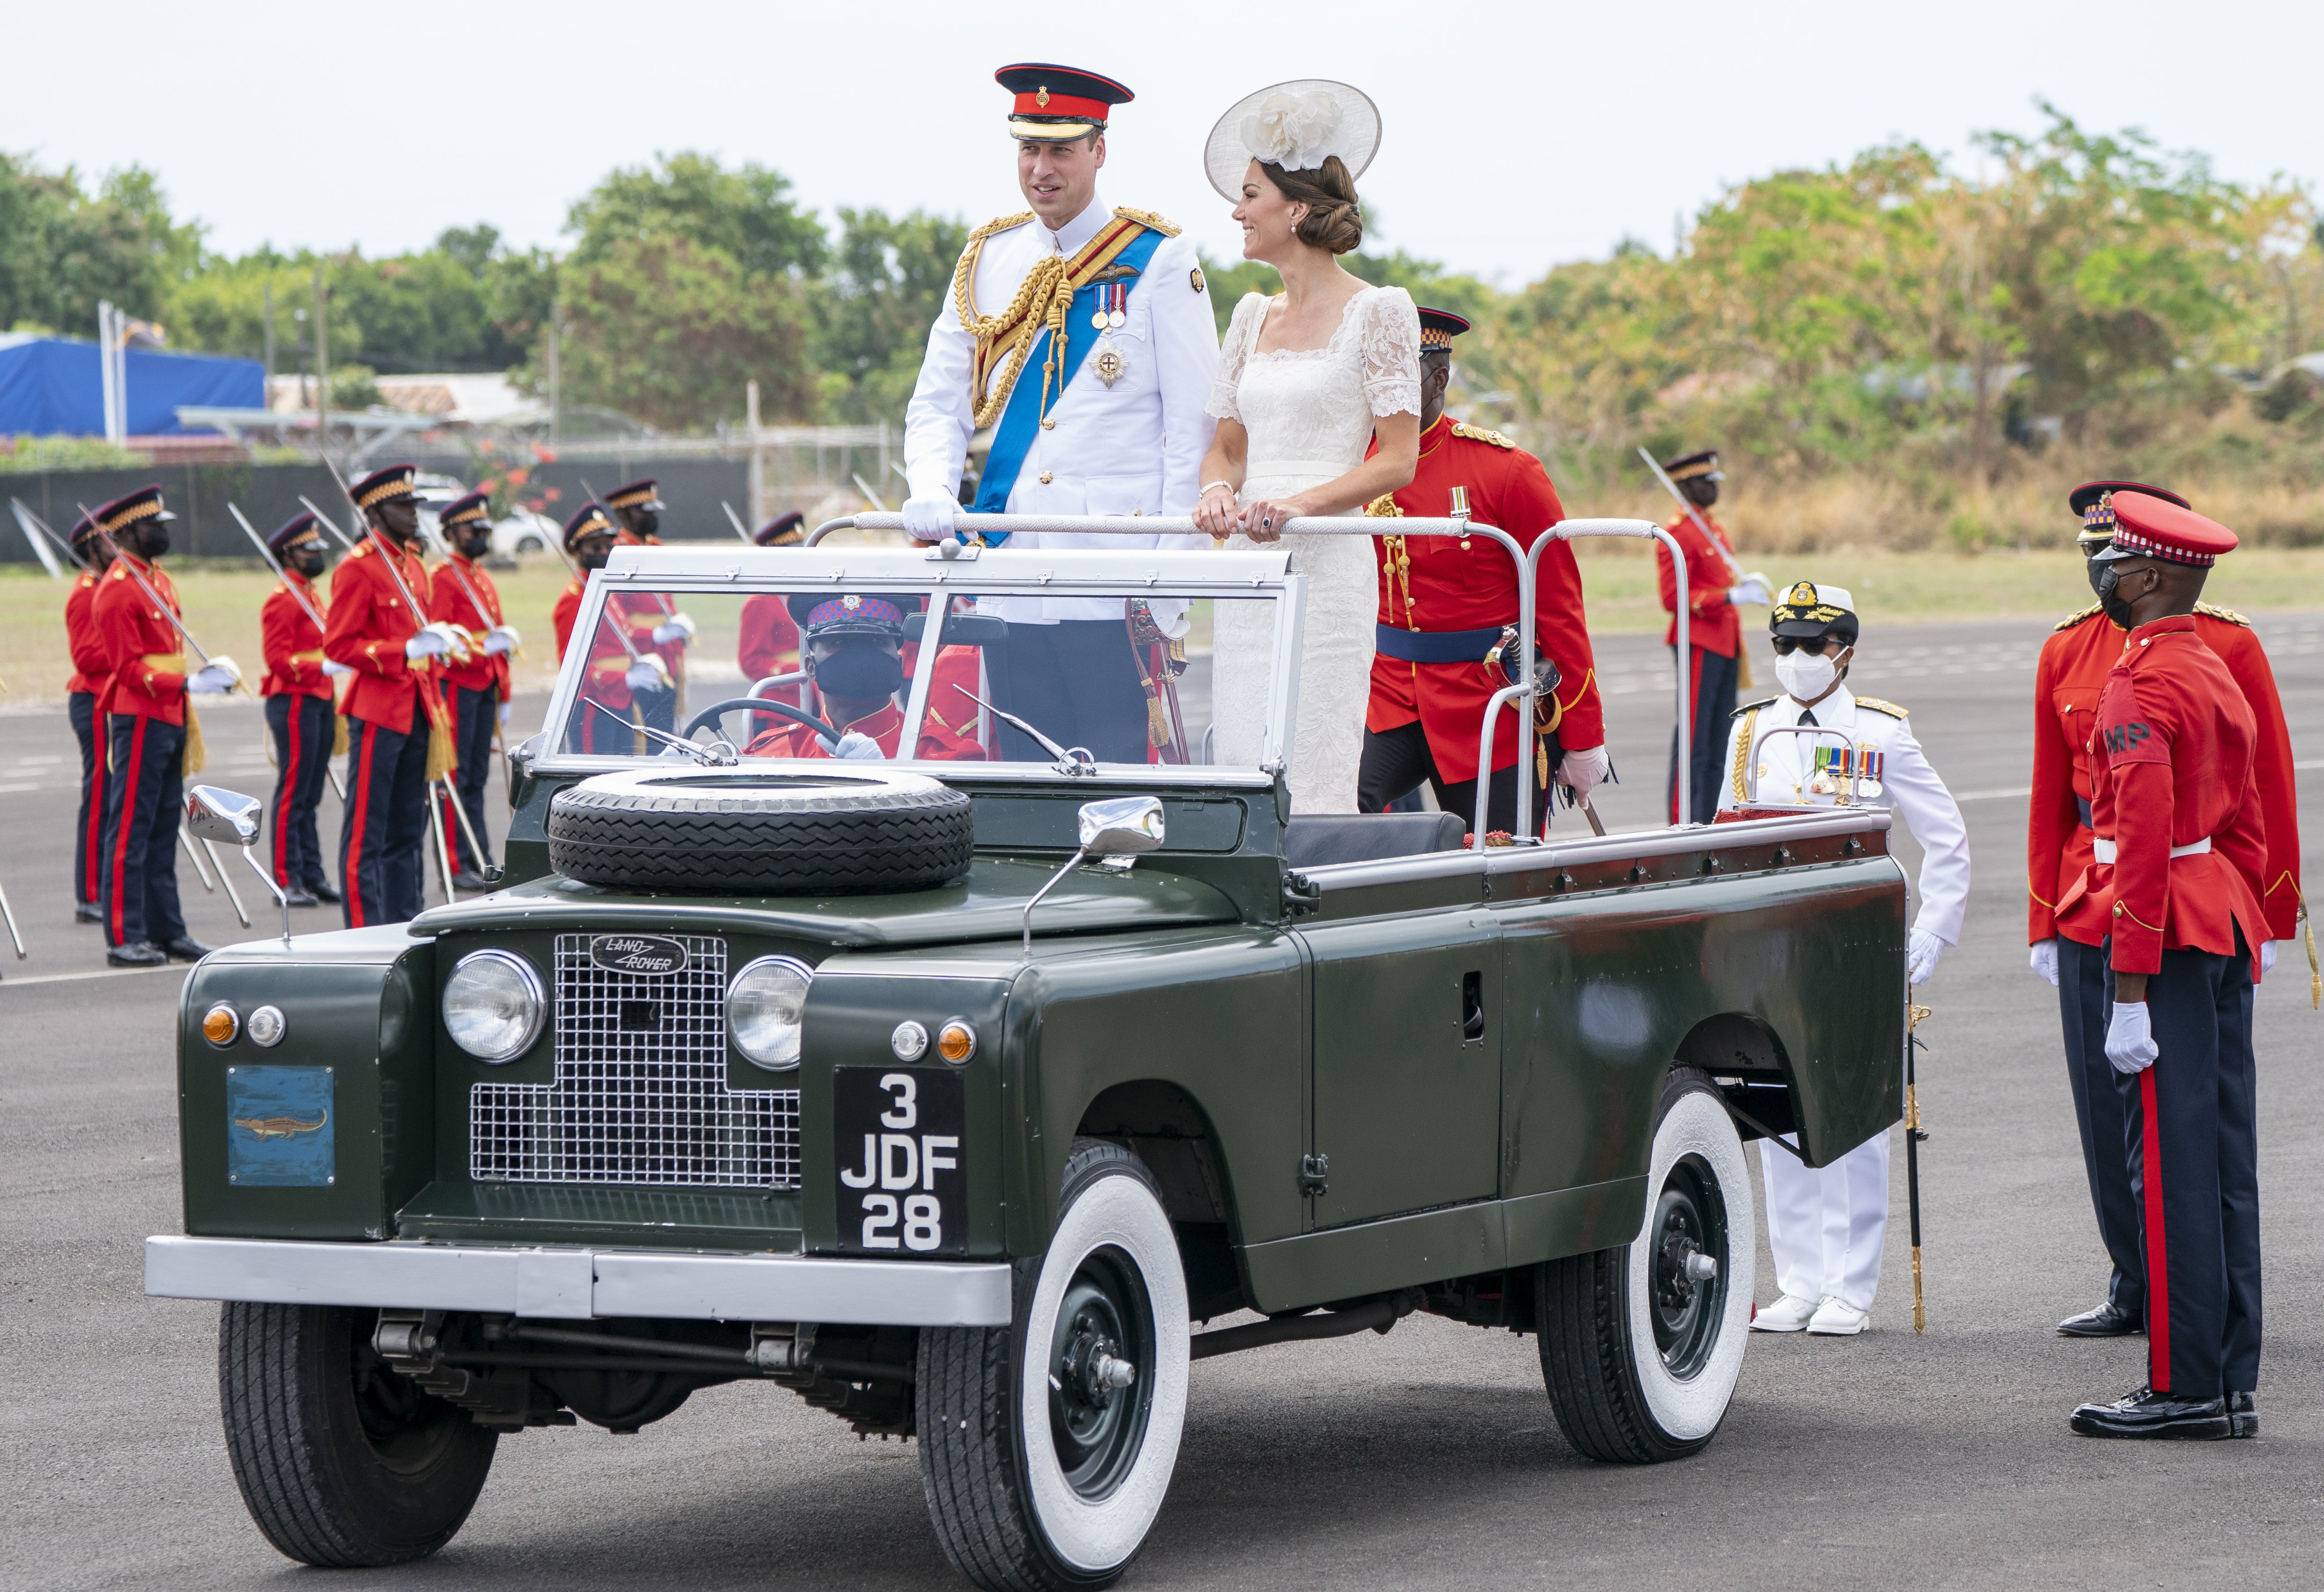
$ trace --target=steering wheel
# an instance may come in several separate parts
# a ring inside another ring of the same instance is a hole
[[[842,732],[807,711],[768,698],[747,697],[720,702],[704,709],[694,715],[682,732],[682,739],[691,741],[698,730],[729,711],[746,711],[779,714],[814,729],[828,740],[837,741]]]

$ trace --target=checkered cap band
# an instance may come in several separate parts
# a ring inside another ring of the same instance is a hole
[[[823,602],[809,611],[806,624],[807,630],[842,621],[882,623],[900,628],[904,618],[902,611],[895,604],[879,597],[852,594]]]

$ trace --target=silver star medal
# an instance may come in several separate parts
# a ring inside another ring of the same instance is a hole
[[[1109,332],[1101,336],[1091,355],[1091,361],[1093,370],[1106,388],[1111,389],[1128,370],[1128,363],[1120,347]]]

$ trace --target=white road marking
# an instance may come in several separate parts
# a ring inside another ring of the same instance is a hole
[[[0,980],[0,994],[9,989],[62,981],[76,981],[131,976],[174,970],[189,974],[193,968],[186,963],[169,963],[159,967],[119,969],[106,969],[91,971],[42,975],[27,978],[10,978]]]

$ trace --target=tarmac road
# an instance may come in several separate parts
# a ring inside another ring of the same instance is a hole
[[[1724,1431],[1696,1459],[1640,1469],[1582,1462],[1562,1441],[1545,1398],[1533,1341],[1416,1317],[1387,1336],[1277,1348],[1199,1363],[1176,1482],[1130,1587],[1978,1587],[2313,1586],[2324,1543],[2324,1294],[2314,1150],[2324,1118],[2324,1021],[2308,1008],[2304,956],[2284,962],[2258,998],[2269,1334],[2256,1443],[2099,1445],[2068,1431],[2068,1409],[2143,1381],[2144,1340],[2069,1343],[2049,1328],[2098,1298],[2103,1275],[2074,1139],[2052,993],[2025,970],[2020,908],[2031,667],[2043,627],[2000,623],[1875,635],[1854,684],[1902,704],[1968,813],[1978,870],[1968,937],[1926,989],[1933,1054],[1923,1066],[1929,1332],[1912,1334],[1900,1155],[1892,1240],[1872,1330],[1856,1340],[1757,1337]],[[218,1431],[211,1306],[142,1297],[142,1238],[179,1228],[170,1026],[179,972],[33,981],[102,967],[94,929],[67,927],[66,793],[39,758],[72,750],[60,716],[0,718],[0,874],[35,945],[0,989],[0,1584],[14,1588],[313,1585],[256,1535],[239,1504]],[[779,1389],[715,1388],[637,1436],[551,1429],[504,1440],[493,1479],[462,1535],[431,1561],[347,1580],[365,1587],[954,1587],[926,1523],[912,1446],[863,1442]],[[1613,823],[1648,823],[1662,797],[1667,671],[1651,641],[1623,637],[1601,649],[1625,785],[1602,804]],[[2324,615],[2263,621],[2291,713],[2311,836],[2324,826]],[[210,721],[219,782],[261,788],[255,710],[222,707]],[[231,938],[232,915],[188,882],[198,935]],[[1763,1243],[1758,1296],[1775,1293]]]

